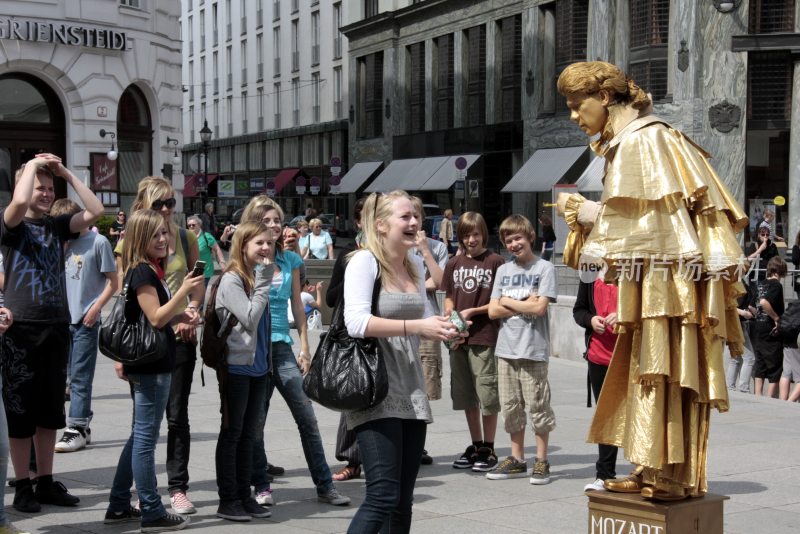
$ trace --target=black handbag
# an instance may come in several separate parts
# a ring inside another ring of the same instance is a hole
[[[152,363],[166,356],[170,346],[168,336],[174,335],[170,328],[156,329],[149,322],[144,313],[140,310],[138,318],[134,323],[126,319],[125,312],[126,304],[131,297],[129,287],[130,273],[126,276],[121,294],[114,297],[115,302],[108,318],[100,327],[99,336],[99,349],[102,354],[113,360],[128,366],[138,366]]]
[[[349,335],[344,323],[344,293],[342,289],[335,308],[330,328],[318,346],[308,372],[303,381],[303,389],[308,397],[325,407],[337,411],[355,411],[370,408],[382,402],[388,394],[388,377],[386,367],[376,338],[354,338]],[[372,310],[374,315],[381,286],[380,272],[375,281],[373,289]]]

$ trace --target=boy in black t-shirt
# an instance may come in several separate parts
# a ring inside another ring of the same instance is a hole
[[[777,397],[779,381],[782,373],[783,355],[783,345],[781,339],[773,335],[784,309],[783,289],[780,280],[787,274],[787,265],[781,257],[774,257],[768,261],[766,272],[767,278],[758,284],[757,296],[751,306],[751,312],[755,317],[755,362],[753,372],[755,380],[755,395],[763,395],[763,387],[765,378],[769,383],[767,393],[768,397]]]
[[[13,311],[15,321],[4,336],[2,345],[3,385],[12,461],[16,478],[14,508],[22,512],[35,513],[40,511],[42,503],[73,507],[80,500],[71,495],[61,483],[53,481],[52,468],[57,429],[65,427],[64,395],[69,347],[69,313],[67,305],[64,254],[64,242],[95,222],[103,212],[103,205],[89,189],[52,154],[38,154],[17,172],[14,193],[9,206],[0,212],[0,240],[5,256],[5,292],[6,306]],[[54,199],[54,176],[60,176],[73,188],[87,209],[75,214],[52,218],[47,215]],[[38,474],[38,482],[35,493],[28,472],[32,440],[35,446]]]

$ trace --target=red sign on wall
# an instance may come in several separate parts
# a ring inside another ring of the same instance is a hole
[[[108,159],[106,153],[90,153],[91,163],[91,187],[94,192],[105,191],[118,191],[119,187],[119,182],[117,172],[117,162]]]

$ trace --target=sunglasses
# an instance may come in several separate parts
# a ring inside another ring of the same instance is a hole
[[[189,228],[193,228],[199,226],[195,223],[190,223],[186,226]]]
[[[173,197],[162,200],[157,200],[153,201],[151,205],[151,209],[158,211],[165,207],[172,210],[176,205],[176,199]]]

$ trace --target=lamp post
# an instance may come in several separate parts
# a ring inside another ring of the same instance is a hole
[[[204,126],[199,132],[200,138],[202,142],[201,148],[204,158],[204,168],[203,181],[200,188],[201,200],[202,204],[199,211],[200,212],[204,211],[207,198],[208,168],[208,154],[210,146],[210,141],[212,136],[212,132],[208,126],[207,120],[204,120]]]

